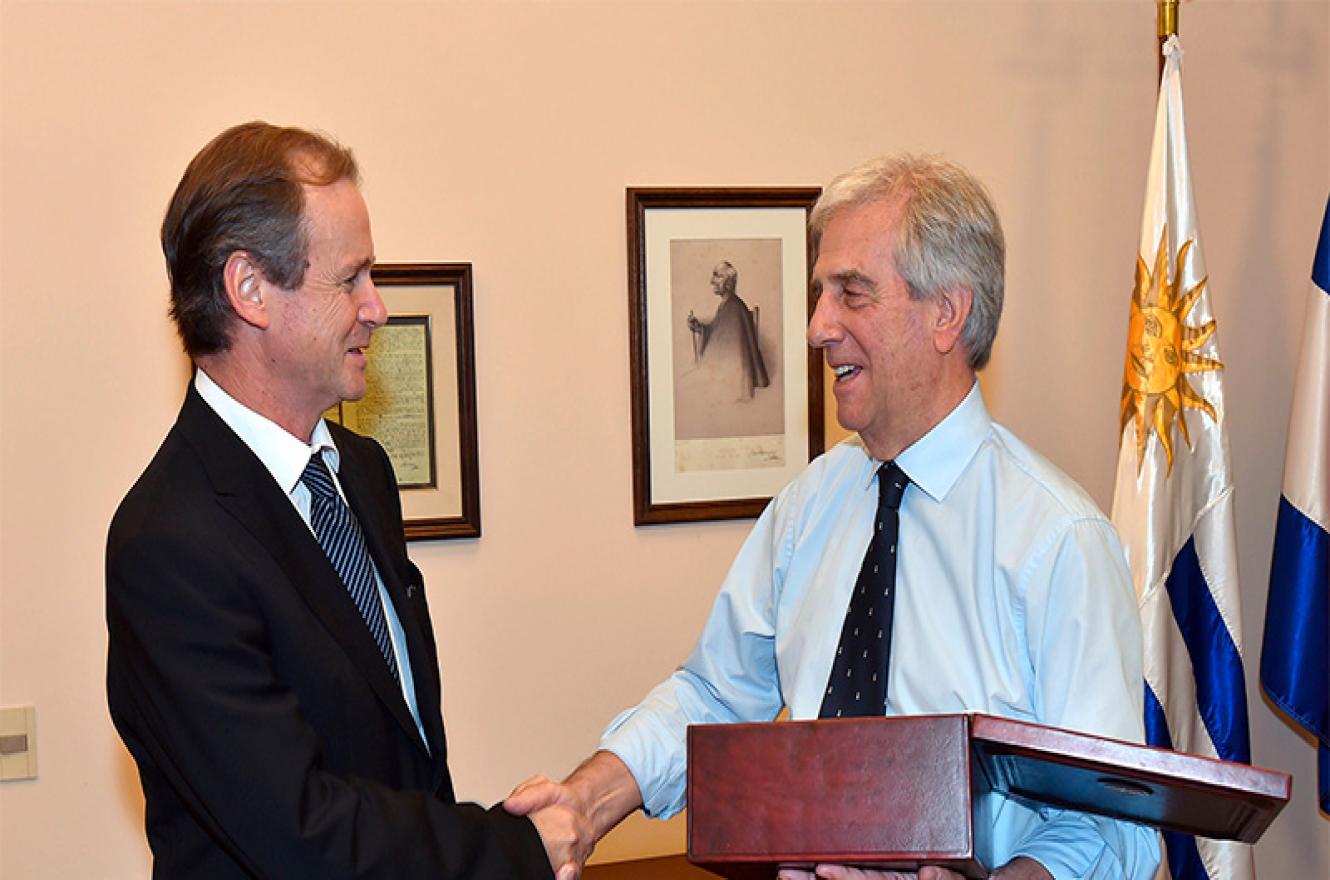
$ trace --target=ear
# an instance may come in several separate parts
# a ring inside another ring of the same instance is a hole
[[[265,276],[251,255],[245,251],[235,251],[228,258],[223,268],[224,287],[229,304],[241,321],[259,329],[266,329],[270,321],[270,317],[265,299],[267,284]]]
[[[972,308],[973,296],[972,290],[967,287],[955,287],[942,292],[936,297],[932,331],[935,349],[941,354],[950,354],[959,345],[964,327]]]

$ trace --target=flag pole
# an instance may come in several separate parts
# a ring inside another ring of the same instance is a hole
[[[1163,47],[1168,38],[1178,34],[1178,25],[1180,0],[1157,0],[1157,77],[1162,78],[1164,64]]]

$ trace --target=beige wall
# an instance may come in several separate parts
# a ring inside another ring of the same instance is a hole
[[[453,769],[461,795],[492,802],[528,773],[563,773],[593,746],[602,724],[674,666],[687,650],[748,523],[632,527],[623,191],[627,185],[814,185],[871,154],[902,148],[945,151],[989,181],[1004,215],[1010,247],[1009,303],[995,358],[984,379],[992,410],[1109,505],[1114,465],[1122,351],[1153,109],[1153,3],[1124,2],[671,3],[3,3],[0,17],[0,704],[37,704],[40,779],[0,786],[0,875],[6,878],[142,878],[148,866],[135,772],[108,722],[103,693],[102,547],[109,515],[172,421],[187,369],[164,314],[165,281],[154,233],[169,193],[191,154],[225,125],[254,117],[324,128],[355,147],[362,162],[380,259],[474,262],[484,539],[413,546],[427,579],[439,638]],[[1296,773],[1294,801],[1257,851],[1265,876],[1330,876],[1330,827],[1314,810],[1314,754],[1257,697],[1254,681],[1298,319],[1330,173],[1330,4],[1204,0],[1183,9],[1187,103],[1196,187],[1228,380],[1255,759]]]

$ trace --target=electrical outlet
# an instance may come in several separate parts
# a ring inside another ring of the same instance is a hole
[[[35,725],[35,706],[20,706],[0,708],[0,781],[37,778]]]

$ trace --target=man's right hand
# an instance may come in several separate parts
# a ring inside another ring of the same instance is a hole
[[[505,809],[513,815],[528,815],[540,830],[558,880],[575,880],[596,842],[627,815],[643,803],[635,778],[624,763],[612,753],[600,751],[581,764],[562,784],[543,776],[536,776],[518,785],[504,802]],[[548,818],[556,824],[566,820],[565,813],[577,816],[576,828],[572,829],[575,841],[567,851],[551,846],[551,839],[544,834],[540,816],[547,811],[557,811]],[[563,873],[571,865],[572,873]]]
[[[577,880],[594,846],[595,839],[591,836],[590,827],[584,815],[564,805],[553,804],[533,810],[527,814],[539,833],[557,880]]]

